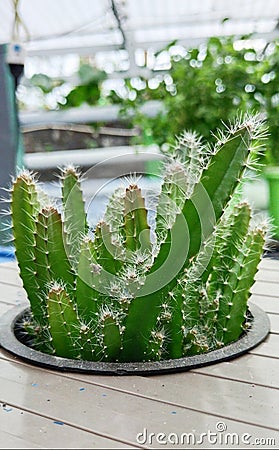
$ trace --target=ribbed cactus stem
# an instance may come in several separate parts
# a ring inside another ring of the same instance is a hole
[[[79,335],[77,343],[79,349],[78,354],[79,359],[92,361],[96,361],[100,360],[100,356],[99,352],[100,348],[97,342],[98,336],[96,336],[96,330],[92,321],[88,325],[81,320],[79,327]]]
[[[208,340],[208,334],[199,326],[194,326],[188,333],[185,339],[185,352],[184,354],[188,356],[196,355],[202,353],[207,352],[210,350],[210,346]]]
[[[158,200],[156,223],[156,232],[158,244],[165,240],[168,232],[175,220],[176,215],[180,213],[185,201],[185,199],[189,194],[193,181],[188,175],[188,174],[184,164],[171,160],[166,163],[166,172]]]
[[[46,267],[46,271],[50,271],[53,275],[53,279],[58,280],[62,280],[71,291],[74,283],[74,273],[65,249],[65,239],[62,221],[60,213],[52,206],[43,208],[42,215],[44,216],[45,238],[46,248],[48,259],[48,267]]]
[[[112,313],[108,311],[102,314],[101,319],[101,326],[103,338],[102,340],[102,344],[104,356],[106,361],[117,361],[119,357],[122,345],[121,332],[120,326],[117,317]]]
[[[193,185],[191,198],[186,198],[181,213],[184,217],[187,223],[190,238],[188,255],[184,265],[185,267],[188,263],[189,259],[196,255],[205,239],[213,232],[216,221],[220,218],[236,187],[241,176],[244,171],[249,157],[250,149],[249,144],[250,139],[246,123],[233,130],[232,130],[222,144],[215,147],[207,166],[203,169],[200,180]],[[152,268],[153,271],[158,269],[165,259],[166,249],[168,253],[171,243],[171,231],[169,230],[165,243],[162,244],[158,255]],[[179,219],[179,215],[177,215],[174,227]]]
[[[59,356],[69,358],[74,358],[78,356],[79,352],[78,337],[79,339],[79,320],[76,308],[73,302],[65,290],[64,287],[58,284],[54,284],[50,290],[47,297],[47,307],[49,323],[49,329],[52,341],[51,340],[56,355]]]
[[[228,343],[238,339],[243,330],[243,326],[246,319],[247,308],[248,308],[247,304],[250,294],[250,286],[252,286],[254,279],[260,260],[261,250],[263,247],[265,239],[265,235],[264,231],[260,229],[256,229],[248,236],[243,251],[243,256],[237,278],[237,284],[235,289],[234,289],[229,312],[226,317],[226,322],[223,331],[223,341],[225,345]]]
[[[81,317],[89,322],[94,317],[98,310],[98,301],[100,297],[100,293],[98,289],[102,268],[93,257],[93,242],[88,238],[84,238],[81,245],[80,255],[77,269],[76,288],[75,293],[78,311]]]
[[[246,203],[242,203],[237,205],[229,212],[225,218],[224,223],[221,222],[216,231],[215,251],[213,253],[212,258],[206,272],[208,274],[210,271],[210,288],[213,293],[224,287],[224,273],[230,273],[231,270],[234,270],[234,263],[235,257],[239,254],[239,250],[246,238],[249,231],[249,226],[251,215],[251,211],[250,206]]]
[[[213,350],[237,339],[247,326],[247,304],[265,239],[264,228],[251,228],[251,210],[245,202],[235,206],[234,193],[249,163],[250,149],[260,137],[259,119],[246,116],[243,122],[238,121],[219,137],[215,147],[205,146],[197,135],[185,132],[171,150],[166,163],[161,193],[154,201],[157,205],[156,223],[151,232],[145,201],[139,188],[134,181],[125,189],[118,189],[109,201],[104,218],[94,230],[88,230],[79,174],[72,166],[62,170],[62,198],[61,213],[38,191],[34,177],[26,171],[14,181],[12,193],[12,215],[16,252],[24,287],[27,292],[33,316],[24,325],[34,348],[63,357],[99,361],[151,361],[193,355]]]
[[[201,289],[203,289],[203,286],[200,280],[198,281],[194,279],[192,280],[188,275],[186,271],[186,276],[184,281],[182,285],[182,291],[181,295],[183,300],[181,310],[182,308],[183,321],[182,325],[186,332],[190,330],[199,322],[200,316],[200,311]]]
[[[132,351],[131,347],[124,344],[123,352],[129,358],[143,359],[145,346],[144,342],[150,334],[150,330],[154,329],[157,321],[157,311],[162,299],[175,287],[177,278],[181,276],[190,259],[198,252],[204,241],[214,230],[215,224],[222,214],[245,168],[250,153],[250,123],[246,122],[231,130],[228,135],[215,149],[206,168],[202,172],[200,180],[194,185],[191,197],[185,201],[181,214],[177,215],[172,228],[168,231],[166,240],[162,243],[158,254],[150,271],[152,273],[158,270],[167,259],[171,261],[170,255],[172,244],[171,233],[175,229],[175,236],[181,243],[181,251],[186,245],[185,227],[183,228],[183,219],[187,223],[189,234],[189,249],[179,273],[165,286],[155,292],[156,288],[152,277],[147,277],[143,292],[149,289],[152,293],[134,299],[130,307],[130,312],[126,324],[126,342],[134,342],[137,351]],[[140,330],[136,329],[135,322],[143,322]],[[149,318],[143,321],[145,311]]]
[[[69,257],[76,266],[78,259],[81,239],[87,232],[88,228],[83,198],[80,183],[81,182],[79,173],[73,166],[69,166],[62,171],[61,179],[62,185],[62,199],[64,215],[64,219],[65,243]]]
[[[109,200],[105,213],[104,218],[104,222],[110,225],[111,232],[114,240],[118,240],[120,244],[124,244],[125,240],[125,230],[124,226],[125,208],[125,192],[126,192],[124,188],[121,187],[116,189]]]
[[[216,147],[207,169],[204,170],[199,183],[195,187],[191,199],[185,203],[183,210],[183,214],[188,224],[190,237],[189,258],[196,254],[200,247],[203,239],[207,238],[214,230],[214,218],[218,221],[230,199],[246,167],[250,152],[250,139],[246,124],[238,129],[231,133],[230,137],[221,145]],[[201,218],[207,218],[209,219],[205,222],[201,222]]]
[[[122,262],[121,260],[123,253],[121,249],[117,245],[113,243],[113,237],[109,225],[102,221],[96,226],[95,233],[95,238],[93,244],[92,255],[100,266],[106,271],[111,274],[117,274],[122,266]]]
[[[46,311],[46,296],[48,289],[48,285],[53,278],[54,274],[51,269],[49,258],[48,242],[47,227],[47,221],[44,208],[38,215],[36,221],[34,253],[34,262],[36,266],[36,278],[41,294],[41,300],[42,310]],[[44,318],[44,325],[48,324],[46,318]]]
[[[135,185],[131,185],[126,189],[125,204],[125,216],[124,223],[126,239],[126,248],[128,252],[133,252],[141,248],[142,254],[146,251],[150,250],[151,246],[150,239],[150,228],[147,221],[147,213],[144,200],[141,194],[141,190]]]
[[[166,333],[164,328],[158,330],[154,330],[151,332],[150,341],[148,346],[147,355],[147,360],[151,360],[152,361],[156,360],[160,360],[164,354],[165,350],[166,337]]]
[[[45,313],[41,303],[42,294],[39,290],[39,286],[36,279],[37,270],[34,253],[34,249],[36,244],[35,239],[36,222],[39,209],[40,209],[34,176],[28,172],[22,172],[13,183],[11,208],[12,218],[12,226],[16,251],[15,251],[23,284],[29,299],[34,319],[37,323],[43,326],[45,322]]]

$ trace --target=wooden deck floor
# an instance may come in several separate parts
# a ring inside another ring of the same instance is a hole
[[[29,365],[0,348],[0,448],[216,448],[279,448],[279,260],[264,257],[253,290],[252,301],[269,313],[271,324],[271,332],[266,341],[247,354],[231,361],[182,373],[149,377],[135,376],[98,376],[56,372]],[[15,264],[0,264],[0,315],[16,304],[21,304],[25,299]]]

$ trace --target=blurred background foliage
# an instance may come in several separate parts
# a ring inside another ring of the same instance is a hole
[[[121,88],[104,88],[107,74],[87,63],[82,63],[76,77],[76,84],[72,87],[64,80],[53,80],[43,74],[35,74],[29,81],[45,95],[53,94],[58,88],[59,92],[56,108],[78,107],[84,104],[93,105],[120,104],[120,116],[126,126],[139,128],[139,133],[132,143],[148,144],[155,143],[162,147],[167,143],[173,143],[176,135],[184,129],[195,130],[210,141],[214,139],[210,130],[215,130],[220,127],[220,120],[227,122],[238,113],[247,111],[262,112],[266,115],[269,134],[267,145],[266,159],[268,163],[279,165],[279,48],[279,42],[267,43],[256,48],[250,36],[245,36],[241,39],[233,37],[210,38],[207,43],[191,49],[183,49],[174,42],[170,44],[155,56],[159,58],[162,53],[169,55],[169,68],[160,72],[156,71],[150,79],[139,77],[121,79]],[[163,107],[154,118],[150,118],[141,113],[140,106],[148,100],[160,100]]]
[[[184,57],[174,55],[171,59],[171,67],[166,76],[158,76],[158,88],[150,89],[146,80],[146,88],[138,91],[134,101],[127,99],[122,101],[122,112],[123,116],[134,111],[133,124],[139,126],[142,131],[140,139],[146,144],[154,142],[161,146],[166,142],[173,143],[174,137],[184,128],[195,130],[211,142],[214,138],[209,130],[215,130],[220,127],[220,118],[226,122],[234,117],[237,112],[254,111],[261,111],[266,115],[269,132],[266,157],[267,162],[278,165],[279,161],[279,52],[279,43],[269,43],[262,49],[248,48],[236,49],[234,45],[235,38],[210,38],[207,44],[187,51]],[[163,100],[165,111],[150,119],[140,113],[139,106],[144,102],[153,99]],[[131,84],[130,80],[126,80],[127,89],[131,91]]]

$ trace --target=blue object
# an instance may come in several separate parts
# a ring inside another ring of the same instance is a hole
[[[15,251],[13,246],[0,246],[0,263],[7,262],[15,260]]]

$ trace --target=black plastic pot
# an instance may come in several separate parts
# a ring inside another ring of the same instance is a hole
[[[29,313],[29,308],[16,307],[6,313],[0,320],[0,344],[6,350],[28,362],[35,365],[55,370],[108,375],[149,375],[185,371],[199,367],[229,360],[237,357],[245,353],[253,348],[263,341],[268,335],[270,328],[269,320],[266,313],[256,306],[250,303],[251,327],[237,341],[219,349],[204,354],[176,359],[153,362],[114,363],[104,362],[95,362],[63,358],[50,355],[37,351],[29,347],[19,340],[20,330],[20,323],[23,316]]]

